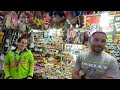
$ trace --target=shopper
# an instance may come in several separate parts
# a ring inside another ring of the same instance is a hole
[[[27,49],[27,44],[28,42],[26,38],[22,37],[20,39],[19,37],[17,44],[18,42],[17,48],[13,50],[9,51],[4,62],[4,71],[5,75],[4,78],[7,79],[32,79],[34,70],[34,60],[33,55],[31,51]]]
[[[98,32],[94,32],[91,37],[90,41],[90,45],[91,47],[90,51],[86,51],[79,54],[81,55],[78,55],[74,68],[72,72],[72,78],[75,79],[81,79],[81,77],[82,75],[82,78],[87,79],[120,79],[119,70],[118,62],[117,61],[114,57],[103,51],[104,48],[106,44],[106,39],[107,37],[105,33],[104,32],[96,31]],[[79,72],[82,70],[84,72]]]

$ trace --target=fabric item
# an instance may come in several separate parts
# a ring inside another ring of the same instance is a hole
[[[24,24],[28,24],[32,26],[33,23],[34,25],[33,18],[33,14],[29,11],[24,11],[26,12],[22,12],[19,17],[19,22]]]
[[[24,50],[21,54],[16,51],[16,48],[15,50],[9,51],[4,62],[4,69],[5,77],[4,78],[6,79],[11,76],[13,80],[14,79],[20,79],[25,78],[29,76],[33,77],[31,76],[33,76],[34,68],[34,60],[32,52],[29,50]],[[16,61],[15,63],[16,60],[19,61],[18,66],[17,65]],[[16,56],[15,54],[16,52]]]
[[[75,66],[75,67],[80,68],[81,68],[85,71],[86,75],[93,79],[98,79],[106,75],[111,75],[115,76],[116,79],[120,79],[120,76],[118,63],[116,59],[114,57],[103,51],[100,55],[96,56],[92,54],[88,51],[87,51],[80,53],[77,58],[77,60]]]
[[[25,31],[26,29],[26,25],[23,23],[19,23],[19,30]]]
[[[13,10],[10,14],[11,26],[12,29],[18,29],[18,16],[16,12],[14,11]]]
[[[43,17],[44,17],[45,24],[48,26],[50,26],[50,23],[51,19],[48,12],[46,13],[45,13]]]
[[[23,13],[21,13],[19,17],[19,21],[20,23],[24,23],[25,25],[26,21],[26,15]]]
[[[11,26],[10,16],[8,15],[6,15],[6,23],[5,21],[6,28],[10,28]]]

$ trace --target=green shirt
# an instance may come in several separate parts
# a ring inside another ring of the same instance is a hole
[[[20,79],[25,78],[29,76],[33,77],[34,69],[34,58],[32,52],[29,50],[25,50],[20,53],[17,52],[16,49],[15,50],[9,51],[4,62],[4,68],[5,78],[4,76],[5,79],[11,76],[13,80],[14,79]],[[17,64],[16,61],[19,62],[17,66]]]

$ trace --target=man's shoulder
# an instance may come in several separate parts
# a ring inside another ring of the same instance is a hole
[[[102,54],[103,52],[103,57],[104,55],[106,59],[112,60],[116,60],[116,58],[110,54],[106,52],[103,51]]]
[[[78,54],[81,56],[85,56],[89,55],[89,51],[83,51]]]
[[[114,58],[112,55],[104,51],[101,53],[107,57]]]

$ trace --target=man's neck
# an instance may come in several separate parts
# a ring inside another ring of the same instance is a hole
[[[101,52],[99,53],[97,53],[91,50],[90,52],[92,52],[90,53],[97,56],[101,54]]]

